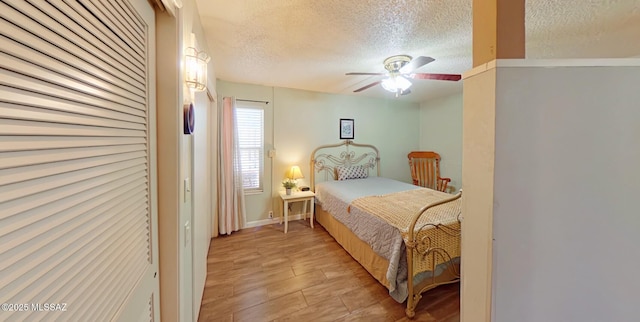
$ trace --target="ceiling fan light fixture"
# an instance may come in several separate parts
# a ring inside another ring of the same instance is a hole
[[[408,88],[412,86],[412,83],[404,77],[402,76],[397,76],[396,79],[396,87],[397,89],[401,89],[402,91],[406,91]]]
[[[386,78],[382,80],[381,85],[384,89],[391,92],[395,92],[396,90],[395,85],[395,81],[391,78]]]
[[[412,57],[407,55],[394,55],[396,56],[387,57],[389,58],[385,59],[383,63],[385,68],[386,69],[391,73],[397,72],[403,67],[410,63],[412,59]]]
[[[397,93],[398,91],[402,92],[406,91],[410,86],[411,88],[412,83],[404,77],[400,75],[392,76],[382,80],[381,84],[384,89],[390,92]]]
[[[373,72],[375,73],[359,72],[354,72],[346,73],[346,75],[356,75],[377,76],[386,75],[386,78],[371,83],[352,91],[356,93],[363,91],[379,84],[387,91],[394,93],[396,97],[409,94],[412,91],[408,89],[412,84],[410,79],[427,79],[453,81],[457,81],[461,79],[461,75],[453,74],[414,73],[417,69],[436,60],[430,57],[420,56],[414,59],[410,56],[406,55],[397,55],[386,58],[383,63],[387,73]]]

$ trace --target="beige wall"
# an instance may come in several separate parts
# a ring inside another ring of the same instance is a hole
[[[442,159],[441,164],[441,177],[448,177],[452,179],[449,186],[453,186],[456,190],[460,189],[462,185],[462,147],[463,119],[462,115],[463,105],[463,95],[460,93],[428,101],[420,104],[420,150],[433,151],[439,153]]]

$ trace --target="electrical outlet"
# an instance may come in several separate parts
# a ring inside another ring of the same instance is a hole
[[[273,218],[273,211],[269,211],[268,216],[268,218]]]

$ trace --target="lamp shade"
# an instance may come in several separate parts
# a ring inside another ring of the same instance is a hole
[[[287,175],[288,178],[294,180],[302,178],[304,178],[299,167],[300,166],[292,166]]]
[[[401,75],[393,75],[383,80],[382,80],[381,84],[384,89],[391,92],[396,92],[399,90],[403,92],[407,90],[412,85],[411,82]]]

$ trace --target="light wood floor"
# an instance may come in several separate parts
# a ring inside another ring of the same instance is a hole
[[[230,235],[212,239],[208,260],[208,273],[199,317],[200,321],[408,321],[404,312],[405,304],[395,302],[388,294],[388,290],[380,284],[361,266],[317,223],[312,230],[308,221],[290,221],[288,234],[284,234],[282,225],[276,224],[243,230]],[[424,293],[416,311],[415,321],[459,321],[459,283],[439,287]]]

